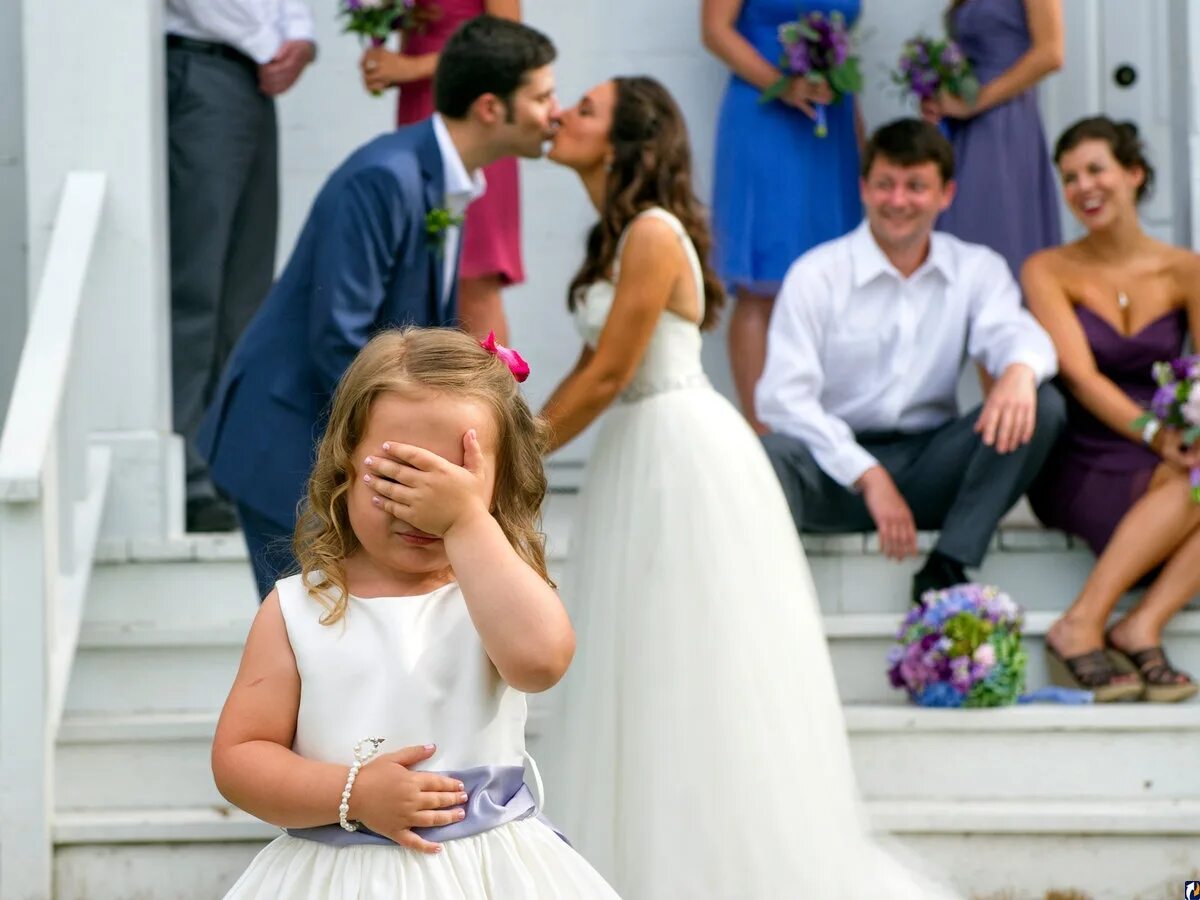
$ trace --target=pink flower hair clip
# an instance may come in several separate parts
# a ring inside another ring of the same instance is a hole
[[[524,382],[530,374],[530,367],[517,351],[499,344],[496,340],[494,331],[490,331],[488,337],[480,343],[483,348],[497,357],[508,366],[514,377],[519,382]]]

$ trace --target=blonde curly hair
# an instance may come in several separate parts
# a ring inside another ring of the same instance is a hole
[[[497,427],[496,473],[492,512],[517,554],[551,585],[545,560],[544,535],[539,531],[540,513],[548,484],[542,460],[550,435],[546,423],[530,411],[508,366],[469,335],[454,329],[408,327],[379,333],[364,347],[341,379],[336,392],[292,541],[307,593],[325,607],[322,624],[333,624],[345,616],[349,595],[343,561],[361,546],[349,522],[347,497],[354,471],[354,454],[365,434],[371,405],[381,393],[424,390],[480,402],[492,410]]]

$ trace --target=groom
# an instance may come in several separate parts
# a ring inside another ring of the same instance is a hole
[[[331,176],[317,196],[287,266],[233,352],[196,441],[218,487],[236,502],[260,595],[266,596],[278,576],[296,567],[289,543],[327,407],[339,378],[362,346],[380,329],[399,325],[444,326],[456,324],[460,225],[466,206],[486,189],[481,167],[505,156],[538,157],[556,127],[557,108],[551,63],[556,52],[548,37],[520,23],[484,14],[463,24],[444,46],[435,75],[435,116],[376,139],[357,150]]]

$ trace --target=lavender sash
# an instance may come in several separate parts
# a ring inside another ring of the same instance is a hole
[[[533,794],[524,782],[524,768],[520,766],[484,766],[464,770],[437,773],[461,780],[468,796],[465,819],[449,825],[414,829],[417,834],[426,840],[439,843],[476,835],[515,821],[535,817],[552,829],[565,841],[565,837],[550,824],[540,812]],[[338,823],[316,827],[284,830],[290,836],[337,846],[364,844],[399,846],[395,842],[360,825],[357,831],[345,831]]]

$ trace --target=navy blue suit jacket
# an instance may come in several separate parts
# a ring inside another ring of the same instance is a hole
[[[445,326],[456,320],[457,286],[452,283],[448,302],[442,305],[444,264],[441,242],[426,235],[426,212],[444,203],[444,171],[431,119],[379,137],[356,151],[332,174],[317,196],[289,262],[232,353],[198,436],[197,448],[208,461],[214,482],[232,497],[282,525],[290,526],[302,498],[332,391],[350,362],[377,330],[398,325]]]

